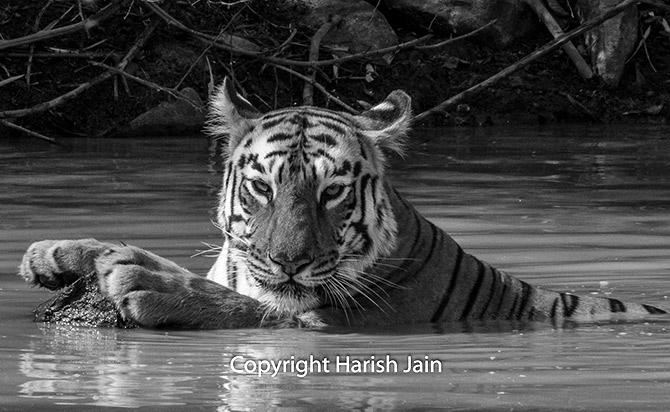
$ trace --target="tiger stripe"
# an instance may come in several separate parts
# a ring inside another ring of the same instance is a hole
[[[228,145],[217,217],[224,232],[224,253],[229,253],[222,268],[212,268],[213,278],[224,279],[230,287],[247,288],[251,296],[261,300],[266,306],[283,313],[334,308],[345,313],[352,323],[435,322],[466,322],[482,320],[507,320],[516,322],[550,320],[557,325],[566,320],[586,321],[665,314],[665,310],[655,306],[547,290],[513,277],[464,251],[449,235],[419,214],[390,184],[386,176],[386,157],[389,152],[403,152],[403,137],[411,121],[410,98],[401,91],[392,92],[382,103],[357,116],[316,107],[293,107],[247,116],[248,104],[230,97],[232,86],[224,84],[212,102],[213,114],[209,130],[217,135],[227,135]],[[289,256],[289,262],[310,261],[302,273],[288,276],[271,256]],[[260,180],[270,193],[258,193],[252,180]],[[347,312],[349,301],[355,301],[360,313]],[[227,277],[215,275],[220,271],[234,272]],[[293,277],[305,277],[300,284]],[[237,111],[235,101],[244,106]],[[282,282],[292,281],[290,288]]]
[[[431,322],[435,323],[440,320],[445,309],[450,300],[453,293],[458,280],[458,276],[461,271],[461,266],[464,254],[464,251],[458,246],[457,253],[454,265],[451,274],[449,284],[440,303],[438,307],[431,318]]]

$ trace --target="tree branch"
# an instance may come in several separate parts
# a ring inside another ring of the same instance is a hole
[[[381,49],[369,51],[327,60],[315,61],[302,61],[262,55],[259,51],[251,51],[247,49],[231,46],[232,43],[227,44],[218,42],[216,36],[212,36],[187,27],[166,12],[154,3],[149,0],[142,0],[146,5],[160,17],[169,24],[177,27],[195,36],[200,40],[211,44],[215,47],[234,53],[255,58],[275,65],[311,67],[331,65],[366,57],[370,57],[389,53],[416,46],[434,37],[429,34],[413,40],[393,46]]]
[[[109,70],[89,81],[81,84],[74,89],[53,99],[36,105],[29,108],[10,110],[0,112],[0,119],[5,118],[15,118],[22,117],[49,110],[62,104],[72,99],[92,87],[110,78],[117,73]],[[160,22],[155,20],[151,25],[147,26],[133,46],[129,50],[121,61],[115,68],[123,70],[149,38]]]
[[[14,129],[39,139],[44,140],[54,145],[63,146],[62,144],[55,139],[41,134],[6,120],[0,119],[0,124],[8,128]]]
[[[336,25],[341,21],[341,17],[336,15],[323,24],[312,37],[308,61],[310,62],[314,62],[318,61],[320,44],[324,36],[329,32],[332,27]],[[306,82],[303,90],[303,104],[310,106],[314,104],[313,97],[313,84],[315,83],[317,70],[313,66],[309,69],[310,73],[309,77],[312,80]]]
[[[320,84],[313,79],[284,66],[280,65],[272,65],[281,70],[289,73],[307,82],[311,82],[314,86],[331,100],[347,111],[351,113],[357,113],[358,111],[353,108],[342,101],[330,93]]]
[[[468,33],[439,42],[434,44],[419,46],[415,47],[419,50],[431,50],[444,47],[453,43],[459,41],[466,39],[475,35],[489,27],[497,22],[497,19],[495,19],[490,21],[486,24]]]
[[[48,39],[65,35],[79,31],[83,29],[88,30],[98,25],[99,23],[113,15],[118,10],[119,6],[118,0],[108,6],[96,15],[74,24],[49,30],[43,30],[29,35],[14,39],[6,40],[0,40],[0,50],[24,45]]]
[[[542,57],[576,37],[609,19],[621,13],[625,9],[637,3],[640,0],[624,0],[616,6],[567,33],[549,42],[539,49],[531,53],[520,60],[481,82],[467,89],[414,117],[413,122],[418,122],[430,115],[447,109],[491,86],[500,80],[520,69],[525,67],[534,61]]]
[[[101,67],[134,81],[147,87],[164,92],[178,99],[186,102],[190,104],[195,108],[199,110],[203,108],[198,104],[182,94],[182,93],[175,89],[162,86],[156,83],[133,75],[121,69],[97,62],[91,61],[90,64]]]
[[[216,36],[211,35],[197,31],[188,27],[173,17],[151,0],[142,0],[143,4],[145,5],[168,24],[208,42],[211,42],[227,50],[248,55],[257,55],[260,51],[259,46],[252,42],[241,37],[222,33]]]

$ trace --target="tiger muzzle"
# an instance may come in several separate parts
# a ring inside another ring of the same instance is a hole
[[[304,254],[294,257],[292,257],[285,253],[280,252],[275,255],[269,254],[269,260],[274,264],[279,267],[281,271],[291,279],[296,275],[304,271],[314,262],[314,258]]]

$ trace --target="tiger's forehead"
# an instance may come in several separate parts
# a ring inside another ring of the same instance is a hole
[[[255,120],[255,126],[242,141],[241,153],[251,153],[256,156],[257,160],[264,163],[276,163],[284,160],[305,164],[314,164],[325,168],[328,163],[335,164],[344,160],[360,156],[362,148],[355,123],[347,115],[323,109],[308,107],[298,107],[271,112]]]

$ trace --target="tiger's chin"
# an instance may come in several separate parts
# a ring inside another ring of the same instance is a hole
[[[262,284],[257,284],[257,294],[256,298],[266,307],[268,311],[287,317],[298,315],[321,306],[322,300],[317,290],[314,288],[307,287],[293,282],[284,282],[284,283],[272,285]]]

